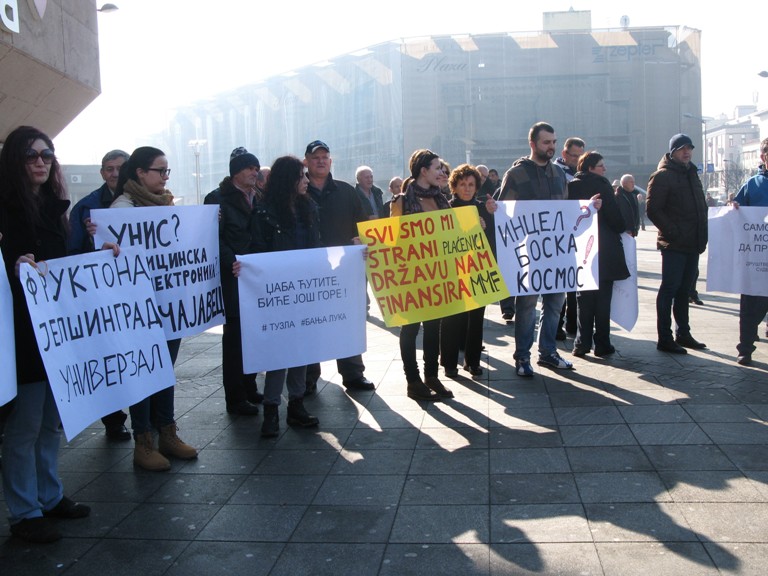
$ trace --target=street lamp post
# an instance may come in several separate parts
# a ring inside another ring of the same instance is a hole
[[[200,161],[200,152],[202,147],[207,144],[207,140],[203,139],[193,139],[188,142],[188,146],[192,149],[195,157],[195,175],[194,173],[196,184],[196,204],[199,206],[201,198],[201,184]]]
[[[705,194],[708,189],[708,157],[707,150],[708,146],[707,137],[707,119],[688,113],[683,113],[684,117],[700,121],[703,127],[703,140],[704,144],[703,159],[703,172],[704,176],[703,181]]]

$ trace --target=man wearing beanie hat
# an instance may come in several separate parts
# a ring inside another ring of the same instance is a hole
[[[703,349],[706,345],[695,340],[691,334],[689,320],[689,291],[697,275],[699,254],[705,251],[708,239],[707,208],[701,183],[696,166],[691,163],[694,146],[690,137],[684,134],[676,134],[669,141],[669,151],[661,158],[656,172],[651,175],[648,187],[646,205],[647,216],[658,229],[657,245],[662,257],[662,278],[656,301],[658,342],[657,350],[686,355],[686,348]],[[672,314],[677,325],[675,339],[672,334],[671,323]]]
[[[243,415],[258,415],[258,404],[263,398],[256,388],[255,374],[243,375],[243,367],[237,279],[233,276],[232,269],[236,254],[245,254],[263,251],[264,247],[253,241],[261,235],[253,233],[255,224],[259,222],[256,214],[260,208],[260,199],[257,195],[256,185],[259,177],[260,164],[255,155],[241,147],[234,149],[230,157],[229,168],[230,175],[224,178],[217,189],[206,197],[206,203],[217,203],[213,197],[217,192],[220,209],[219,236],[222,290],[224,295],[226,322],[223,328],[222,349],[223,382],[227,413]]]

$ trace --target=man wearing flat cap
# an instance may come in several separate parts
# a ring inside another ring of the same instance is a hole
[[[331,172],[332,160],[329,147],[324,141],[316,140],[307,145],[304,160],[309,181],[308,192],[318,206],[321,243],[324,247],[349,245],[353,244],[353,238],[358,237],[357,222],[367,221],[368,217],[357,191],[348,183],[333,179]],[[342,377],[342,383],[347,389],[358,390],[374,390],[375,385],[363,375],[365,368],[361,354],[351,357],[337,360],[337,368]],[[315,364],[307,366],[307,394],[315,393],[320,373],[320,364]],[[361,278],[361,285],[365,281]]]
[[[694,339],[691,334],[689,320],[689,291],[697,275],[699,255],[705,251],[708,239],[707,206],[696,166],[691,163],[694,146],[690,137],[684,134],[677,134],[670,139],[669,150],[661,159],[656,172],[651,175],[648,186],[646,205],[647,216],[658,229],[657,245],[662,257],[662,278],[656,301],[658,342],[657,350],[678,354],[686,354],[688,349],[704,349],[707,345]],[[675,338],[672,333],[671,320],[673,314],[677,326]]]
[[[259,208],[256,188],[260,167],[258,158],[243,147],[234,149],[230,157],[229,175],[223,179],[217,190],[207,196],[211,197],[216,191],[220,206],[219,239],[222,288],[225,306],[226,322],[223,328],[222,347],[222,369],[227,413],[241,415],[258,415],[258,404],[263,398],[256,388],[255,375],[243,375],[243,366],[238,288],[237,281],[232,272],[235,255],[248,254],[265,251],[265,246],[260,245],[262,234],[255,233],[254,226],[258,220],[254,214]],[[206,203],[216,203],[216,199],[206,197]]]

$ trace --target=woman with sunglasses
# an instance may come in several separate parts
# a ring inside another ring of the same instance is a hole
[[[135,466],[152,471],[164,471],[170,469],[170,463],[166,456],[187,460],[197,458],[197,450],[182,441],[177,434],[178,429],[174,417],[174,384],[129,407],[135,445],[133,460]],[[110,208],[173,206],[173,195],[165,186],[170,174],[167,158],[161,150],[151,147],[141,147],[136,149],[121,167],[116,189],[116,196]],[[181,339],[174,339],[167,342],[172,362],[175,363],[180,347]],[[154,425],[159,431],[159,448],[155,449],[152,429]]]
[[[21,126],[9,133],[0,152],[0,246],[12,292],[17,376],[17,396],[4,410],[7,414],[2,451],[2,475],[5,500],[9,511],[10,530],[13,535],[30,542],[46,543],[61,539],[61,534],[51,518],[75,519],[89,516],[90,507],[74,502],[65,496],[57,468],[60,437],[60,418],[38,346],[19,276],[20,265],[25,262],[37,269],[40,261],[63,257],[67,254],[66,213],[69,203],[52,141],[47,135],[33,127]],[[46,268],[41,265],[38,271],[42,274]]]

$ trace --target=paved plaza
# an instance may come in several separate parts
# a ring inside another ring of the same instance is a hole
[[[226,414],[221,378],[220,329],[184,341],[177,366],[176,410],[181,438],[200,449],[198,461],[173,463],[170,473],[150,473],[132,469],[132,442],[108,444],[98,423],[61,447],[60,470],[68,496],[92,506],[90,518],[62,522],[63,540],[51,545],[30,545],[9,537],[7,525],[0,521],[0,575],[142,575],[354,576],[383,575],[689,575],[768,574],[768,345],[762,325],[752,368],[735,364],[738,335],[738,296],[706,293],[706,254],[702,257],[699,287],[705,306],[691,306],[692,333],[710,348],[679,356],[656,351],[655,302],[661,266],[653,227],[638,238],[640,319],[631,334],[615,328],[612,337],[618,353],[609,359],[577,358],[575,371],[563,372],[537,367],[533,380],[515,376],[513,327],[504,324],[497,306],[486,309],[484,376],[443,379],[457,398],[432,405],[407,399],[396,329],[387,329],[376,312],[368,322],[367,376],[377,384],[376,392],[345,392],[333,361],[324,363],[319,393],[306,404],[322,423],[317,430],[295,430],[285,427],[285,402],[281,408],[281,436],[270,440],[260,439],[261,417],[236,417]],[[570,360],[571,338],[560,350]]]

